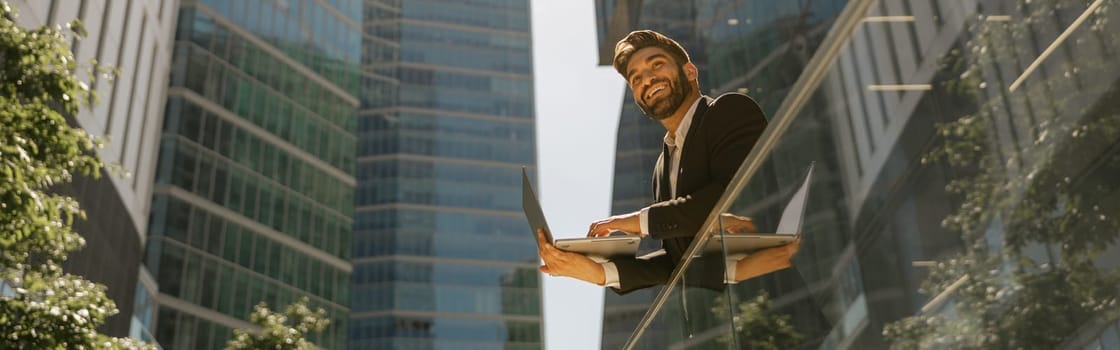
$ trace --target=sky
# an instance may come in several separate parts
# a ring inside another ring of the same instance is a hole
[[[537,185],[543,210],[555,238],[583,237],[591,222],[609,216],[616,135],[621,102],[625,89],[624,80],[609,66],[597,66],[597,42],[593,0],[564,1],[548,0],[531,0],[539,176]],[[568,278],[560,278],[542,275],[544,306],[545,343],[547,349],[599,349],[604,288]]]

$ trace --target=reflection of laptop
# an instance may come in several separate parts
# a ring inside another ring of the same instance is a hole
[[[727,254],[737,254],[748,253],[760,249],[783,245],[790,243],[800,236],[813,168],[813,164],[810,164],[802,184],[792,197],[782,213],[777,229],[772,233],[754,233],[742,234],[728,233],[712,235],[703,251],[708,253],[722,252],[725,244]]]
[[[633,257],[639,245],[640,237],[634,235],[586,238],[575,238],[554,240],[548,227],[542,210],[529,181],[526,171],[523,167],[523,192],[522,205],[527,219],[532,229],[532,233],[535,238],[537,229],[543,228],[547,239],[561,250],[584,254],[597,262],[604,262],[619,256]]]

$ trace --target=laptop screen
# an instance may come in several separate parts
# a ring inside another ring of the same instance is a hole
[[[529,224],[532,230],[532,233],[535,237],[537,229],[543,228],[545,231],[546,239],[550,242],[554,241],[544,216],[543,211],[533,190],[528,177],[526,168],[522,167],[522,174],[523,189],[522,198],[522,207]]]
[[[787,234],[795,234],[800,233],[804,213],[814,164],[811,162],[804,179],[797,191],[796,191],[783,211],[777,228],[774,233]]]

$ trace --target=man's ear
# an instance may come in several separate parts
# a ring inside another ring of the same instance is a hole
[[[687,62],[683,67],[686,77],[691,81],[697,81],[698,77],[698,70],[696,66],[691,62]]]

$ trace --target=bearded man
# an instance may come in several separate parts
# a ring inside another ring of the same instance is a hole
[[[611,288],[620,294],[665,283],[745,158],[767,125],[765,116],[755,101],[743,94],[731,93],[712,98],[700,94],[697,69],[681,45],[660,33],[648,30],[633,31],[616,44],[613,66],[626,80],[636,103],[647,116],[661,123],[666,129],[663,149],[654,169],[653,183],[656,203],[635,212],[610,217],[591,224],[588,236],[605,236],[614,231],[661,239],[665,254],[647,259],[617,258],[605,263],[597,263],[582,255],[558,250],[538,231],[540,254],[545,264],[539,270],[552,275],[571,277]],[[797,251],[799,243],[761,250],[737,261],[729,261],[728,265],[701,269],[706,285],[736,282],[790,266],[789,258]]]

